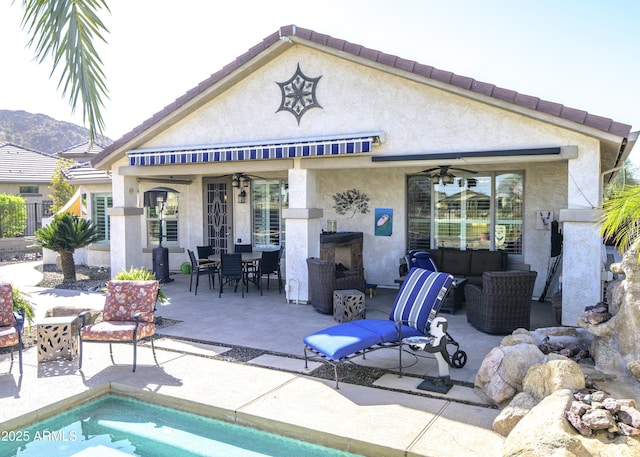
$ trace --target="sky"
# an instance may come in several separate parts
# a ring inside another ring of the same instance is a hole
[[[291,24],[481,81],[632,125],[632,131],[640,130],[640,90],[638,86],[640,42],[640,2],[633,0],[317,0],[226,0],[107,0],[110,10],[101,16],[109,29],[108,43],[97,46],[104,65],[109,95],[102,113],[106,123],[105,135],[114,140],[122,136],[283,26]],[[81,108],[74,114],[57,86],[58,76],[50,77],[51,67],[49,63],[38,64],[31,49],[27,47],[28,36],[21,28],[22,2],[5,0],[0,3],[0,109],[23,110],[83,125]],[[640,150],[632,152],[633,162],[640,162]]]

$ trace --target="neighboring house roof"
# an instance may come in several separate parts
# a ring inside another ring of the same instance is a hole
[[[52,179],[53,173],[57,165],[57,158],[47,154],[22,147],[9,143],[4,143],[0,145],[0,182],[11,183],[50,183]]]
[[[81,143],[70,147],[54,154],[53,155],[57,157],[75,160],[79,162],[88,161],[92,159],[106,147],[107,143],[86,141],[86,142]]]
[[[89,162],[84,162],[61,170],[64,177],[71,185],[92,184],[107,183],[111,181],[111,171],[100,170],[93,168]]]
[[[307,43],[317,48],[322,45],[325,50],[331,50],[342,57],[354,59],[363,64],[391,70],[425,78],[437,87],[459,93],[464,91],[486,97],[485,101],[489,102],[493,100],[496,104],[508,104],[537,112],[593,129],[600,132],[626,138],[631,130],[631,126],[583,111],[500,87],[409,60],[368,48],[307,29],[289,25],[281,28],[232,62],[211,76],[103,150],[92,162],[96,166],[106,165],[109,159],[130,142],[135,142],[134,147],[142,142],[137,140],[146,132],[152,134],[151,130],[161,121],[170,117],[174,120],[185,116],[198,105],[197,101],[212,87],[272,47],[274,53],[281,53],[294,43]],[[181,113],[181,109],[190,105],[191,109]]]

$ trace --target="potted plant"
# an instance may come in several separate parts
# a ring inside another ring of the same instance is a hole
[[[32,303],[28,299],[28,294],[20,291],[18,287],[12,285],[12,290],[13,310],[18,313],[23,315],[26,319],[28,327],[30,327],[35,317],[35,314]]]

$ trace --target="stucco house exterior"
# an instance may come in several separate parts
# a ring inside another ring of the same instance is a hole
[[[54,201],[50,196],[52,192],[51,181],[57,165],[57,157],[10,143],[0,143],[0,193],[21,196],[27,205],[27,222],[26,233],[32,235],[42,224],[43,218],[50,216],[50,208]]]
[[[207,243],[222,251],[231,250],[237,241],[253,243],[255,250],[284,246],[288,299],[306,302],[309,298],[306,258],[319,256],[321,231],[328,229],[328,221],[336,221],[338,231],[363,232],[363,261],[367,282],[394,288],[400,260],[408,249],[442,246],[464,249],[502,249],[509,253],[510,268],[530,269],[539,272],[534,296],[543,292],[551,254],[550,220],[558,221],[564,238],[562,258],[563,324],[572,326],[585,307],[601,300],[602,244],[597,225],[603,186],[623,164],[637,136],[628,125],[391,55],[292,25],[283,27],[99,153],[91,165],[112,174],[112,191],[110,260],[112,272],[134,265],[152,267],[152,249],[158,245],[157,228],[163,225],[163,245],[169,248],[169,262],[174,271],[187,259],[186,250]],[[161,221],[156,207],[144,200],[144,193],[159,187],[169,192]],[[348,205],[349,197],[357,197],[363,206]]]

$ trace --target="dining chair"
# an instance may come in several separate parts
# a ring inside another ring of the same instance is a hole
[[[282,293],[282,284],[280,263],[281,249],[271,251],[263,251],[261,259],[258,266],[257,282],[259,286],[261,295],[262,295],[262,288],[260,282],[263,276],[267,275],[267,289],[269,289],[270,275],[273,274],[277,274],[279,293]]]
[[[208,276],[209,282],[209,287],[211,288],[215,287],[215,275],[219,273],[218,269],[215,263],[212,262],[207,264],[203,264],[199,263],[193,251],[188,249],[187,251],[190,259],[191,266],[190,283],[190,287],[189,291],[192,291],[193,280],[194,276],[196,277],[195,288],[195,295],[197,295],[197,291],[199,283],[199,277],[204,275]]]
[[[204,246],[197,246],[198,259],[198,263],[201,264],[205,264],[216,263],[209,260],[209,256],[210,256],[214,254],[214,250],[212,246],[208,245]]]
[[[235,244],[234,247],[234,252],[236,253],[249,252],[253,252],[252,245],[250,244]]]
[[[243,262],[243,265],[245,273],[245,281],[248,292],[248,284],[250,280],[255,281],[257,278],[257,271],[258,267],[257,262]],[[253,252],[252,244],[234,244],[234,253],[249,253]]]
[[[220,272],[220,284],[219,297],[222,296],[224,284],[231,284],[235,281],[235,287],[234,292],[237,292],[238,284],[243,283],[245,274],[243,266],[241,254],[239,253],[221,253]],[[241,286],[242,297],[244,298],[244,285]]]

